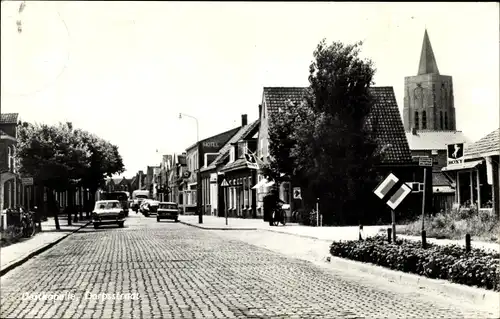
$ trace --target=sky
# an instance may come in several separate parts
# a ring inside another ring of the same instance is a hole
[[[252,2],[61,2],[28,1],[23,12],[18,15],[19,2],[2,1],[1,20],[1,112],[18,112],[22,120],[52,124],[68,120],[75,126],[94,133],[118,146],[126,167],[125,176],[130,177],[148,165],[159,165],[162,154],[181,153],[196,141],[196,122],[190,117],[179,118],[180,111],[198,119],[200,140],[239,126],[242,114],[248,114],[249,122],[257,119],[263,86],[307,86],[313,51],[322,39],[352,43],[364,40],[362,55],[373,60],[376,68],[375,86],[394,86],[399,109],[403,109],[404,77],[417,74],[424,31],[427,28],[440,73],[453,76],[457,128],[474,142],[499,127],[499,3],[428,3]],[[18,34],[16,22],[20,18],[23,24],[23,32]]]

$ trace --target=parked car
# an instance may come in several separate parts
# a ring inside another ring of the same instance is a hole
[[[97,201],[95,205],[94,209],[92,213],[92,217],[94,228],[98,228],[100,225],[107,224],[116,224],[120,227],[124,226],[125,217],[125,213],[121,205],[121,203],[117,200],[105,200],[101,201]]]
[[[174,222],[178,222],[179,210],[178,204],[173,202],[160,202],[158,207],[157,216],[157,222],[158,222],[162,219],[170,219],[176,221]]]
[[[149,217],[149,216],[157,213],[159,202],[154,200],[151,200],[147,199],[149,200],[144,200],[140,207],[140,211],[145,215],[143,216]]]

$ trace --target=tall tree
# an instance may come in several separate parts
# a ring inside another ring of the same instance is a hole
[[[89,165],[89,152],[87,147],[74,131],[71,123],[60,123],[54,126],[43,124],[33,124],[25,122],[19,124],[18,131],[17,158],[20,169],[20,173],[32,176],[43,186],[59,192],[72,190],[76,182],[82,178],[85,171]],[[56,228],[59,229],[59,221],[56,209]],[[71,224],[71,217],[69,214],[67,223]],[[70,199],[74,196],[69,196]]]
[[[93,195],[102,184],[106,176],[110,176],[124,171],[123,160],[116,146],[90,133],[80,129],[73,129],[72,123],[63,123],[53,126],[42,124],[25,123],[20,123],[18,130],[18,148],[17,157],[21,173],[32,176],[44,186],[59,192],[69,191],[67,211],[68,215],[68,223],[71,224],[71,215],[74,211],[74,202],[76,187],[88,187]],[[56,208],[56,226],[59,230],[59,222]]]
[[[117,174],[122,173],[124,170],[123,160],[118,150],[118,147],[100,138],[95,135],[85,131],[80,131],[79,133],[90,151],[90,164],[85,173],[82,182],[82,186],[89,189],[92,197],[91,203],[95,198],[93,197],[98,189],[104,186],[105,178]]]
[[[290,172],[298,179],[309,193],[309,200],[319,197],[321,201],[320,205],[326,222],[347,222],[351,223],[361,221],[364,208],[360,199],[372,185],[365,182],[371,179],[374,173],[373,167],[379,160],[376,141],[367,129],[366,124],[374,103],[369,89],[375,72],[372,61],[359,58],[361,42],[351,45],[335,42],[328,46],[323,39],[314,52],[314,59],[310,67],[309,86],[303,103],[287,108],[284,113],[271,119],[270,132],[270,151],[273,156],[271,166],[281,171]]]

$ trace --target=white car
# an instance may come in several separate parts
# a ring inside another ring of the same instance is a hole
[[[105,200],[103,201],[97,201],[95,205],[94,209],[92,213],[92,217],[94,228],[98,228],[100,225],[107,224],[116,224],[120,227],[124,226],[125,217],[125,213],[119,201],[117,200]]]
[[[148,199],[146,200],[144,200],[141,205],[140,208],[141,214],[142,212],[144,216],[148,217],[151,215],[155,215],[157,212],[159,204],[159,201]]]

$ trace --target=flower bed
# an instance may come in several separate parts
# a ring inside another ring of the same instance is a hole
[[[384,236],[375,236],[363,241],[347,241],[333,242],[330,248],[330,253],[334,256],[371,263],[392,269],[420,275],[436,279],[443,279],[462,284],[500,291],[500,254],[476,249],[466,252],[464,247],[453,245],[441,246],[428,243],[426,249],[421,248],[421,241],[398,240],[394,243],[389,244]]]

